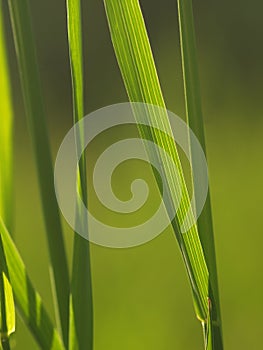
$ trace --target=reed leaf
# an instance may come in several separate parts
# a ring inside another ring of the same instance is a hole
[[[2,1],[0,1],[0,75],[1,79],[0,90],[0,114],[1,118],[0,131],[0,214],[4,219],[7,225],[11,230],[12,226],[13,216],[13,207],[12,203],[13,191],[12,151],[13,145],[12,139],[13,119],[13,113],[10,89],[9,74],[7,60],[7,54],[4,29],[3,16]],[[0,338],[3,349],[9,349],[9,337],[15,330],[15,311],[13,293],[9,278],[8,268],[6,262],[5,254],[0,235]]]
[[[180,44],[182,61],[184,88],[186,115],[189,125],[197,137],[204,151],[206,150],[203,116],[201,103],[200,82],[199,83],[197,56],[193,12],[191,0],[178,0],[179,30],[180,28]],[[209,284],[212,309],[211,320],[212,329],[210,333],[213,339],[210,343],[214,347],[211,349],[219,350],[223,349],[222,329],[221,320],[218,283],[217,274],[215,246],[214,240],[210,194],[208,193],[207,200],[202,213],[198,221],[198,225],[199,233],[209,272]]]
[[[13,194],[13,144],[12,140],[13,136],[13,112],[10,87],[8,64],[7,63],[7,56],[5,38],[4,29],[2,1],[0,1],[0,53],[0,75],[1,79],[0,90],[0,99],[1,97],[0,110],[1,121],[0,130],[0,214],[3,218],[8,228],[12,229],[13,213],[13,203],[12,205]]]
[[[163,107],[165,107],[165,105],[158,78],[150,45],[147,34],[145,25],[138,0],[125,0],[121,1],[109,0],[104,0],[105,6],[114,49],[129,98],[133,102],[142,102]],[[150,121],[153,120],[153,124],[165,127],[167,131],[167,135],[159,131],[157,128],[151,129],[140,126],[140,118],[137,120],[142,138],[151,140],[168,152],[173,159],[181,177],[177,178],[171,171],[169,160],[165,157],[161,158],[164,173],[171,195],[171,208],[167,208],[169,212],[174,209],[178,186],[180,186],[182,191],[181,203],[177,212],[176,218],[172,223],[186,266],[192,288],[197,317],[204,322],[207,322],[208,312],[208,272],[200,240],[198,235],[197,226],[193,225],[189,231],[185,233],[180,232],[180,227],[186,215],[186,212],[190,205],[190,200],[183,176],[183,172],[175,144],[172,139],[168,136],[170,129],[169,119],[166,113],[155,114],[149,105],[149,109],[146,113]],[[149,154],[149,158],[156,157],[159,159],[160,155],[156,154]],[[141,115],[135,113],[135,118]]]
[[[28,0],[20,1],[9,0],[9,7],[11,15],[12,27],[20,73],[22,88],[26,110],[26,114],[32,139],[36,162],[45,224],[48,242],[51,264],[51,280],[54,285],[54,300],[58,324],[62,332],[64,342],[67,346],[68,334],[69,294],[69,277],[65,250],[59,212],[54,189],[53,178],[53,169],[44,108],[42,98],[42,92],[40,86],[34,39],[31,24],[31,18]]]
[[[70,349],[75,350],[80,349],[93,350],[93,316],[92,293],[89,242],[75,232],[74,241],[72,278],[70,302],[70,322],[69,345]],[[83,79],[82,44],[81,13],[81,7],[80,0],[67,0],[68,37],[71,68],[73,99],[73,106],[74,124],[82,119],[84,115]],[[78,182],[75,187],[79,192],[84,203],[87,207],[86,159],[85,161],[85,153],[83,153],[79,163],[78,174]],[[86,220],[86,213],[82,213],[79,208],[76,208],[76,220]],[[83,130],[77,129],[79,143],[75,147],[83,147]]]

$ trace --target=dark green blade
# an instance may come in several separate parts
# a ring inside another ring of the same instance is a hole
[[[40,86],[34,40],[31,25],[31,18],[29,9],[28,0],[20,1],[9,0],[9,7],[11,14],[12,26],[20,72],[23,93],[27,117],[34,148],[44,216],[50,256],[52,273],[51,280],[54,285],[55,296],[54,299],[56,310],[57,320],[62,332],[64,342],[67,344],[68,338],[69,293],[69,276],[59,212],[56,199],[53,180],[53,170],[44,109],[42,98],[42,92]]]
[[[198,68],[195,37],[194,22],[192,4],[192,0],[178,0],[179,27],[180,29],[180,42],[182,61],[186,114],[189,125],[197,137],[204,151],[206,150],[203,118],[201,102],[200,86],[198,72]],[[207,200],[202,213],[198,221],[198,228],[209,272],[209,280],[210,296],[212,307],[212,327],[213,349],[218,350],[223,350],[222,329],[220,311],[219,293],[217,275],[216,259],[211,209],[210,194],[208,193]]]
[[[74,241],[72,276],[70,307],[70,321],[69,346],[71,350],[83,349],[88,350],[93,350],[93,316],[92,293],[92,287],[90,261],[90,253],[89,242],[75,232]],[[72,85],[73,97],[73,111],[75,123],[82,119],[84,115],[83,82],[82,42],[81,17],[81,7],[80,0],[67,0],[68,31],[69,51],[71,66]],[[86,160],[84,152],[79,162],[78,177],[78,182],[76,186],[86,207],[87,205]],[[77,220],[86,220],[85,213],[81,213],[79,208],[76,208]],[[77,147],[83,146],[83,130],[78,130],[80,142]]]

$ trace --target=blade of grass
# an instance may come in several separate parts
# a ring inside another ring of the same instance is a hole
[[[53,183],[53,169],[45,117],[45,113],[42,98],[42,94],[40,86],[33,34],[31,26],[31,18],[29,9],[28,0],[20,1],[9,0],[9,7],[11,15],[12,26],[20,72],[22,87],[23,91],[27,117],[34,148],[43,209],[45,223],[51,262],[51,280],[54,285],[55,294],[54,301],[57,317],[58,324],[61,329],[65,345],[67,345],[68,334],[69,294],[69,277],[61,224]]]
[[[2,243],[1,236],[0,239],[0,305],[0,332],[1,342],[4,349],[9,347],[9,338],[11,334],[15,332],[15,309],[14,302],[13,293],[9,278],[9,274],[7,266],[6,259]]]
[[[10,89],[6,47],[4,30],[2,1],[0,1],[0,75],[1,79],[0,90],[0,96],[1,100],[0,107],[1,122],[0,127],[0,214],[4,219],[10,230],[12,228],[13,204],[12,206],[13,188],[12,163],[12,137],[13,115]],[[11,286],[9,280],[9,275],[1,239],[0,237],[0,336],[3,349],[9,349],[9,337],[15,330],[15,311],[12,287]]]
[[[0,129],[0,214],[3,218],[8,228],[12,229],[12,215],[13,183],[13,164],[12,150],[13,144],[12,140],[13,136],[13,115],[8,68],[7,61],[6,44],[5,44],[2,1],[0,1],[0,74],[1,79],[0,90],[0,96],[1,100],[0,107],[1,122]]]
[[[108,20],[113,44],[115,52],[126,88],[130,101],[135,102],[143,102],[163,107],[165,106],[148,38],[140,7],[138,0],[125,0],[121,1],[109,0],[104,0]],[[208,272],[200,240],[198,234],[196,225],[192,226],[188,232],[183,234],[180,231],[180,225],[184,219],[187,211],[190,205],[190,201],[184,179],[181,165],[175,144],[170,137],[156,129],[149,130],[139,125],[139,130],[143,138],[149,139],[166,150],[172,157],[177,167],[180,174],[179,180],[171,171],[169,160],[165,157],[161,158],[164,173],[171,195],[172,211],[177,194],[178,184],[182,189],[182,194],[181,203],[177,212],[176,220],[174,220],[172,224],[182,252],[191,284],[194,298],[194,302],[198,318],[205,322],[207,318],[208,308]],[[149,119],[154,121],[152,124],[164,126],[167,131],[171,130],[168,117],[166,113],[154,114],[149,105],[149,109],[146,113]],[[149,154],[150,159],[160,155],[153,154]],[[140,118],[136,121],[140,124]]]
[[[72,279],[70,305],[70,322],[69,345],[70,349],[75,350],[79,349],[92,350],[93,346],[93,317],[92,294],[89,242],[75,232],[74,241]],[[67,0],[68,37],[71,68],[73,100],[74,123],[78,122],[84,115],[83,82],[82,42],[81,27],[81,7],[80,0]],[[84,203],[87,207],[86,159],[84,152],[79,162],[78,177],[78,183],[76,185]],[[86,220],[85,213],[81,213],[79,208],[76,208],[78,219],[82,220]],[[81,147],[83,139],[83,130],[78,130],[80,143],[75,147]]]
[[[25,322],[28,326],[42,350],[63,350],[64,348],[62,341],[57,331],[53,326],[51,321],[39,295],[35,290],[27,274],[26,269],[14,243],[0,216],[0,237],[5,253],[6,265],[8,266],[8,270],[11,286],[12,284],[16,304]]]
[[[197,137],[204,151],[206,150],[204,128],[201,100],[200,88],[197,59],[193,12],[191,0],[178,0],[178,8],[180,35],[180,42],[182,62],[185,100],[186,114],[189,125]],[[209,272],[209,279],[210,295],[212,306],[212,321],[213,349],[219,350],[223,349],[222,328],[221,321],[219,295],[215,248],[211,209],[210,194],[208,193],[207,201],[202,213],[198,221],[198,225],[199,233],[203,248]]]

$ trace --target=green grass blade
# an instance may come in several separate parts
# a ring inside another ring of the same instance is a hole
[[[75,232],[74,241],[72,278],[70,305],[70,324],[69,343],[70,349],[75,350],[79,349],[92,350],[93,346],[93,317],[92,294],[90,259],[90,253],[89,242]],[[81,27],[81,7],[80,0],[67,0],[68,32],[69,51],[71,67],[73,97],[74,123],[78,122],[84,115],[83,82],[82,42]],[[79,163],[78,185],[76,184],[81,195],[83,201],[87,207],[86,161],[84,152]],[[83,134],[83,130],[78,130],[80,140],[80,144],[75,146],[82,147]],[[76,207],[80,220],[85,220],[85,213],[81,213]]]
[[[8,266],[8,270],[11,286],[12,284],[16,304],[25,322],[28,326],[42,350],[63,350],[64,346],[58,333],[54,328],[50,319],[44,307],[41,299],[38,293],[34,289],[32,284],[27,274],[26,269],[9,233],[3,223],[2,219],[0,217],[0,237],[5,253],[6,265]]]
[[[199,81],[195,37],[194,22],[192,4],[192,0],[178,0],[178,7],[180,34],[182,63],[184,84],[185,102],[187,119],[190,127],[198,138],[205,152],[206,151],[203,119],[201,103],[200,85]],[[217,274],[215,249],[211,209],[210,196],[208,193],[207,201],[202,213],[198,221],[198,227],[200,236],[209,272],[209,277],[210,295],[212,306],[212,329],[214,349],[219,350],[223,349],[219,296]]]
[[[42,94],[40,86],[33,34],[31,26],[31,19],[29,9],[28,0],[20,1],[9,0],[9,7],[11,14],[12,26],[20,72],[27,117],[30,128],[35,154],[43,209],[51,262],[52,273],[51,280],[54,281],[55,298],[55,305],[59,327],[61,328],[65,344],[67,344],[68,334],[69,292],[69,278],[66,255],[64,246],[61,223],[53,183],[53,170],[44,110],[42,99]]]
[[[0,216],[2,216],[6,222],[6,224],[11,230],[12,226],[13,206],[12,207],[13,187],[12,164],[12,135],[13,115],[11,98],[7,60],[2,7],[2,1],[0,1],[0,75],[1,79],[0,90],[0,113],[1,117],[0,132]],[[9,280],[9,276],[3,246],[0,238],[0,336],[3,349],[9,349],[9,337],[15,330],[15,311],[12,287],[11,286]]]
[[[1,237],[0,238],[0,336],[3,347],[6,346],[9,341],[9,337],[15,330],[15,309],[14,304],[13,293],[11,285],[9,279],[9,274],[7,266],[6,259],[4,251],[2,244]]]
[[[13,131],[13,115],[8,68],[7,61],[7,57],[4,32],[2,1],[0,1],[0,73],[1,80],[0,89],[0,97],[1,101],[0,106],[1,123],[0,128],[0,214],[3,218],[8,228],[12,229],[12,216],[13,178],[13,171],[12,167],[13,159],[12,143]]]
[[[143,18],[138,0],[125,0],[121,1],[109,0],[104,0],[112,39],[116,55],[122,75],[130,101],[135,102],[143,102],[164,107],[165,106],[150,46]],[[139,128],[142,138],[150,139],[163,148],[171,155],[175,163],[180,174],[180,179],[176,178],[171,172],[169,160],[165,157],[161,158],[164,173],[171,195],[171,204],[176,199],[178,186],[182,181],[182,196],[181,203],[178,210],[176,219],[173,223],[173,227],[179,243],[190,279],[194,298],[197,315],[201,320],[206,320],[208,311],[208,273],[200,240],[198,234],[196,224],[186,233],[182,234],[179,230],[180,225],[185,217],[186,212],[190,205],[190,201],[185,183],[183,177],[182,169],[175,144],[170,137],[156,129],[149,130],[139,126]],[[146,111],[149,119],[154,121],[157,125],[164,126],[167,131],[170,130],[170,126],[167,114],[163,113],[156,115],[149,107],[149,111]],[[149,157],[158,157],[158,155],[150,154]],[[136,121],[140,124],[140,119]]]

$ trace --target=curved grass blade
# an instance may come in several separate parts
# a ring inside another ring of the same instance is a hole
[[[63,350],[64,346],[60,337],[57,331],[53,326],[51,321],[44,307],[41,299],[39,295],[35,290],[27,274],[25,266],[0,216],[0,237],[5,254],[6,264],[8,266],[8,270],[11,286],[12,284],[16,304],[25,322],[28,326],[42,350]]]
[[[192,0],[178,0],[178,8],[180,35],[180,42],[182,62],[184,86],[186,113],[188,124],[198,138],[201,145],[204,151],[206,150],[203,119],[201,101],[200,86],[198,74],[198,66],[197,61],[194,22],[192,4]],[[219,293],[217,275],[216,259],[211,209],[210,194],[208,193],[207,201],[198,222],[199,233],[203,248],[209,272],[209,284],[212,309],[211,321],[212,325],[213,349],[219,350],[223,350],[222,328],[220,310]]]
[[[69,344],[70,349],[75,350],[79,349],[92,350],[93,346],[93,317],[92,294],[90,259],[90,253],[89,242],[75,232],[74,241],[72,279],[70,303],[70,321]],[[80,0],[67,0],[68,35],[69,49],[71,68],[73,100],[74,123],[78,122],[84,115],[83,80],[82,45],[81,24],[81,7]],[[79,163],[77,188],[85,205],[87,206],[86,160],[84,152]],[[86,220],[86,213],[81,213],[79,208],[76,208],[76,220]],[[81,141],[75,146],[80,148],[83,144],[83,130],[78,130],[79,135],[76,139]]]
[[[0,90],[0,113],[1,117],[0,132],[0,216],[2,216],[6,222],[7,225],[11,230],[12,226],[13,207],[12,202],[13,192],[12,159],[12,135],[13,115],[11,98],[7,60],[2,7],[2,1],[0,1],[0,75],[1,79]],[[12,287],[10,286],[9,277],[4,251],[0,236],[0,338],[3,349],[9,349],[9,337],[15,330],[15,311]]]
[[[37,62],[29,9],[28,0],[20,1],[9,0],[9,7],[11,15],[12,26],[20,72],[22,87],[23,91],[27,117],[34,148],[43,209],[51,263],[51,280],[54,284],[55,296],[54,301],[58,324],[61,329],[65,345],[67,344],[68,334],[69,292],[69,278],[66,255],[64,245],[61,223],[53,183],[53,169],[45,117],[45,113],[43,104],[38,72]]]
[[[104,0],[108,20],[113,44],[115,52],[122,75],[130,101],[135,102],[142,102],[163,107],[165,106],[150,46],[143,18],[138,0],[128,0],[119,1],[111,0]],[[172,210],[176,198],[178,186],[182,188],[182,194],[181,203],[177,212],[176,220],[172,222],[173,227],[182,252],[191,284],[194,298],[194,302],[198,318],[206,323],[208,310],[208,272],[200,240],[198,234],[196,225],[192,226],[190,230],[186,233],[182,234],[179,228],[185,217],[186,212],[190,205],[190,201],[184,179],[181,165],[175,144],[170,137],[156,129],[146,129],[139,125],[139,130],[141,134],[142,138],[150,139],[169,153],[173,159],[176,165],[180,175],[179,179],[175,177],[170,168],[169,161],[165,156],[161,158],[163,169],[169,188],[171,195],[171,204],[172,208],[166,208]],[[150,108],[146,113],[149,119],[154,120],[154,124],[161,125],[170,131],[170,124],[166,113],[155,114]],[[150,159],[154,156],[159,158],[159,154],[149,154]],[[136,120],[140,125],[140,119]]]

